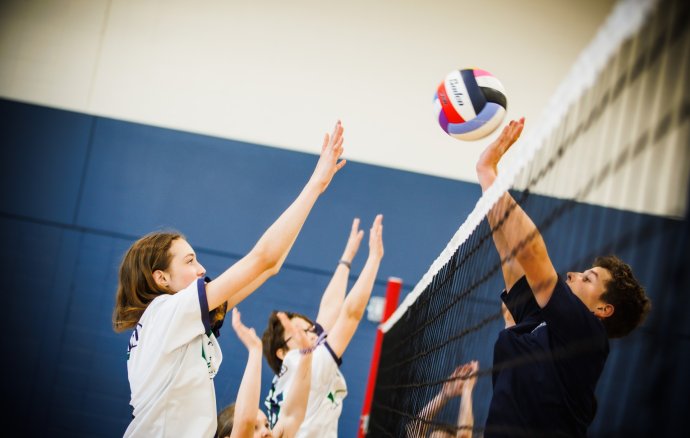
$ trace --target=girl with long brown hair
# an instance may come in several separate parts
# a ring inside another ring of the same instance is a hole
[[[133,418],[124,436],[169,436],[212,437],[216,429],[216,403],[213,379],[222,360],[222,355],[212,329],[212,318],[223,318],[225,309],[232,308],[253,292],[270,277],[278,272],[315,202],[328,186],[334,176],[346,163],[340,159],[343,152],[343,128],[339,120],[331,135],[326,134],[319,159],[310,178],[297,198],[265,232],[249,253],[211,282],[204,281],[206,272],[191,246],[179,232],[155,232],[142,237],[129,248],[121,263],[112,324],[116,332],[133,329],[129,344],[127,365]]]

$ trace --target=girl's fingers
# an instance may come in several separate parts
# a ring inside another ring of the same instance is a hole
[[[323,153],[326,149],[328,145],[329,141],[329,135],[327,132],[324,137],[324,138],[322,146],[322,151]]]

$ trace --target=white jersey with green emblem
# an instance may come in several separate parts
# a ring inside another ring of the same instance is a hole
[[[125,433],[125,437],[214,437],[217,425],[215,392],[213,380],[222,360],[222,354],[211,328],[204,281],[200,279],[174,295],[162,295],[154,299],[144,312],[132,334],[129,344],[127,366],[131,392],[131,404],[133,408],[133,418]]]
[[[312,354],[312,380],[305,418],[295,438],[335,438],[338,434],[338,420],[342,410],[342,403],[347,394],[347,386],[344,378],[339,368],[341,361],[332,351],[329,345],[325,342],[318,346]],[[292,350],[286,355],[279,375],[274,377],[270,391],[265,401],[265,405],[268,411],[268,417],[273,428],[279,417],[281,406],[296,374],[300,354],[298,350]]]

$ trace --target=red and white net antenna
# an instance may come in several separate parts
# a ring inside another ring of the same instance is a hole
[[[368,429],[369,417],[377,375],[383,337],[384,334],[379,324],[374,345],[371,364],[360,422],[358,430],[358,438],[363,438],[367,435]],[[402,279],[391,276],[388,281],[383,312],[380,321],[382,323],[386,321],[394,312],[397,307],[402,286]]]

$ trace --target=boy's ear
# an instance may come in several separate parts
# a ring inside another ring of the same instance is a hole
[[[615,310],[615,308],[612,304],[606,303],[605,304],[597,306],[595,311],[594,313],[597,317],[602,318],[606,318],[610,317],[614,314]]]

